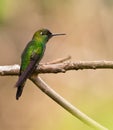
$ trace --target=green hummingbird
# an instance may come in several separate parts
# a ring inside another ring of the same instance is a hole
[[[22,94],[23,89],[26,81],[31,75],[37,67],[44,54],[46,46],[46,44],[50,38],[54,37],[52,36],[66,35],[64,34],[53,34],[47,29],[41,29],[37,31],[36,31],[33,36],[32,40],[28,43],[23,52],[21,56],[21,64],[19,76],[18,80],[15,86],[17,87],[16,99],[18,100],[19,98]]]

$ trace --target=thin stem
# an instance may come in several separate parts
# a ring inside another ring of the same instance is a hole
[[[64,62],[71,59],[71,56],[67,56],[67,57],[57,59],[46,63],[47,65],[50,64],[56,64]]]
[[[89,117],[83,113],[74,106],[67,101],[52,89],[39,77],[37,79],[36,75],[34,75],[30,78],[33,83],[46,94],[50,97],[61,106],[77,118],[86,124],[98,130],[108,130],[108,129],[104,127]]]

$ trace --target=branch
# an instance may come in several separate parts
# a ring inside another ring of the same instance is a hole
[[[39,88],[56,102],[69,112],[86,124],[92,126],[92,127],[97,129],[98,130],[106,130],[108,129],[104,127],[99,124],[80,111],[75,107],[72,105],[58,94],[47,85],[40,77],[36,78],[39,73],[62,73],[66,72],[70,70],[74,70],[91,69],[113,69],[113,61],[85,61],[75,62],[65,61],[71,58],[64,58],[54,61],[48,63],[50,64],[40,64],[38,68],[33,74],[30,78],[35,85],[39,87]],[[19,74],[20,65],[13,65],[11,66],[0,66],[0,75],[3,76],[14,76]]]
[[[88,117],[88,116],[83,113],[78,109],[67,101],[57,93],[51,88],[39,77],[37,79],[36,75],[32,75],[34,76],[30,76],[32,77],[30,78],[33,83],[46,94],[56,102],[70,113],[75,116],[75,117],[79,119],[86,124],[97,130],[108,130],[108,129],[104,127],[92,119]]]
[[[72,70],[76,70],[91,69],[113,69],[113,61],[84,61],[74,62],[69,61],[65,62],[56,64],[50,64],[48,65],[44,64],[40,66],[39,67],[36,71],[38,73],[65,73],[67,71]]]
[[[113,69],[113,61],[84,61],[74,62],[68,61],[66,62],[54,64],[40,64],[36,71],[34,73],[38,74],[41,73],[64,73],[70,70],[76,70],[91,69]],[[18,65],[8,65],[6,66],[0,66],[0,75],[3,76],[14,75],[18,75],[19,73],[20,66]]]

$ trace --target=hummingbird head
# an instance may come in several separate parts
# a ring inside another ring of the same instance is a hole
[[[33,36],[33,39],[42,40],[46,41],[46,42],[51,38],[54,36],[64,35],[66,34],[53,34],[47,29],[41,29],[36,32],[35,33]]]

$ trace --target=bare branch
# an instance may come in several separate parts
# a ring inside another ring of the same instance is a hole
[[[0,76],[9,76],[7,75],[12,76],[14,75],[14,76],[19,74],[19,72],[20,66],[15,64],[16,65],[12,65],[0,66]]]
[[[36,71],[33,73],[37,73],[35,74],[40,73],[64,73],[70,70],[76,70],[91,69],[113,69],[113,61],[84,61],[74,62],[68,61],[66,62],[54,64],[40,64]],[[0,66],[0,75],[3,76],[14,75],[18,75],[20,67],[18,66],[20,65],[12,65],[8,66],[8,65],[6,66]]]
[[[69,61],[65,62],[70,58],[62,58],[64,59],[59,59],[55,61],[49,62],[49,64],[40,64],[39,66],[30,79],[31,79],[33,83],[34,81],[34,85],[35,83],[37,87],[38,87],[45,93],[50,97],[56,102],[69,112],[86,124],[92,126],[92,127],[97,129],[98,130],[106,130],[108,129],[102,126],[98,123],[90,118],[68,102],[53,90],[40,78],[38,77],[37,79],[36,76],[40,73],[63,73],[70,70],[74,70],[91,69],[113,69],[113,61],[87,61],[71,62]],[[19,74],[20,65],[12,65],[8,66],[8,65],[6,66],[0,66],[0,75],[3,76],[14,76]]]
[[[63,73],[70,70],[76,70],[91,69],[113,69],[113,61],[85,61],[73,62],[69,61],[69,62],[60,63],[58,64],[54,64],[44,65],[44,64],[40,66],[39,67],[36,71],[39,73],[60,73],[64,72]]]
[[[57,93],[51,88],[39,77],[37,79],[36,75],[34,75],[30,78],[34,84],[46,94],[56,102],[70,113],[83,122],[88,125],[96,129],[97,130],[108,130],[108,129],[104,127],[92,119],[88,117],[88,116],[83,113],[78,109],[67,101]]]

